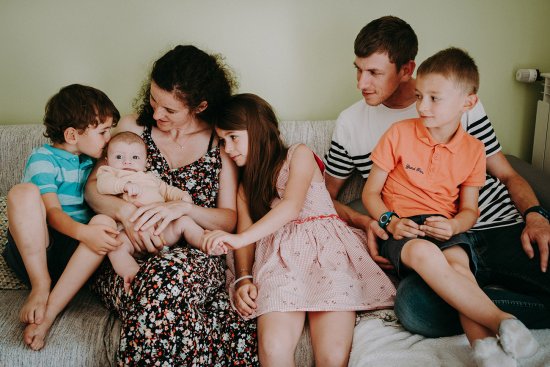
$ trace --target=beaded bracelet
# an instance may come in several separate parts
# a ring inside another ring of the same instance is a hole
[[[237,283],[242,280],[247,279],[253,279],[253,276],[251,275],[246,275],[242,276],[238,278],[232,283],[232,287],[234,288]]]

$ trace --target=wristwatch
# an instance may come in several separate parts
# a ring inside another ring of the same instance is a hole
[[[538,206],[533,206],[527,209],[524,213],[524,219],[526,220],[527,215],[532,212],[535,212],[540,214],[548,220],[550,221],[550,213],[545,209],[541,206],[537,205]]]
[[[393,211],[389,211],[384,213],[380,216],[380,217],[378,221],[379,226],[383,229],[386,229],[389,224],[394,216],[398,218],[400,217]]]

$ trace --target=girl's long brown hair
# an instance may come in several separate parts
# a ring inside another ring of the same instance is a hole
[[[278,125],[278,121],[272,108],[266,101],[254,94],[238,94],[231,97],[220,119],[216,124],[217,128],[228,131],[246,130],[248,134],[248,151],[246,164],[241,171],[241,178],[252,220],[257,221],[269,211],[272,200],[277,197],[276,182],[279,172],[286,158],[288,149],[281,139]]]

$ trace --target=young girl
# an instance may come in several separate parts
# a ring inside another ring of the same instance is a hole
[[[293,366],[295,349],[303,328],[307,312],[316,365],[347,366],[355,322],[355,311],[392,307],[395,288],[383,272],[371,259],[366,251],[364,234],[347,226],[337,215],[324,182],[321,165],[312,151],[302,144],[286,147],[280,137],[277,120],[271,106],[259,97],[249,93],[233,96],[217,126],[216,131],[227,153],[242,170],[238,199],[238,234],[230,234],[219,230],[206,233],[201,245],[205,252],[229,248],[235,250],[235,275],[233,300],[236,308],[245,317],[258,317],[258,335],[260,363],[264,366]]]

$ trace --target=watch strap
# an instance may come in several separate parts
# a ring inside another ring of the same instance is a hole
[[[529,208],[525,211],[523,215],[524,219],[526,219],[527,215],[530,213],[534,212],[538,213],[550,221],[550,213],[540,205],[536,205]]]
[[[383,213],[379,218],[378,222],[379,226],[383,229],[386,229],[389,224],[394,216],[398,218],[400,217],[396,213],[392,211],[390,211]]]

